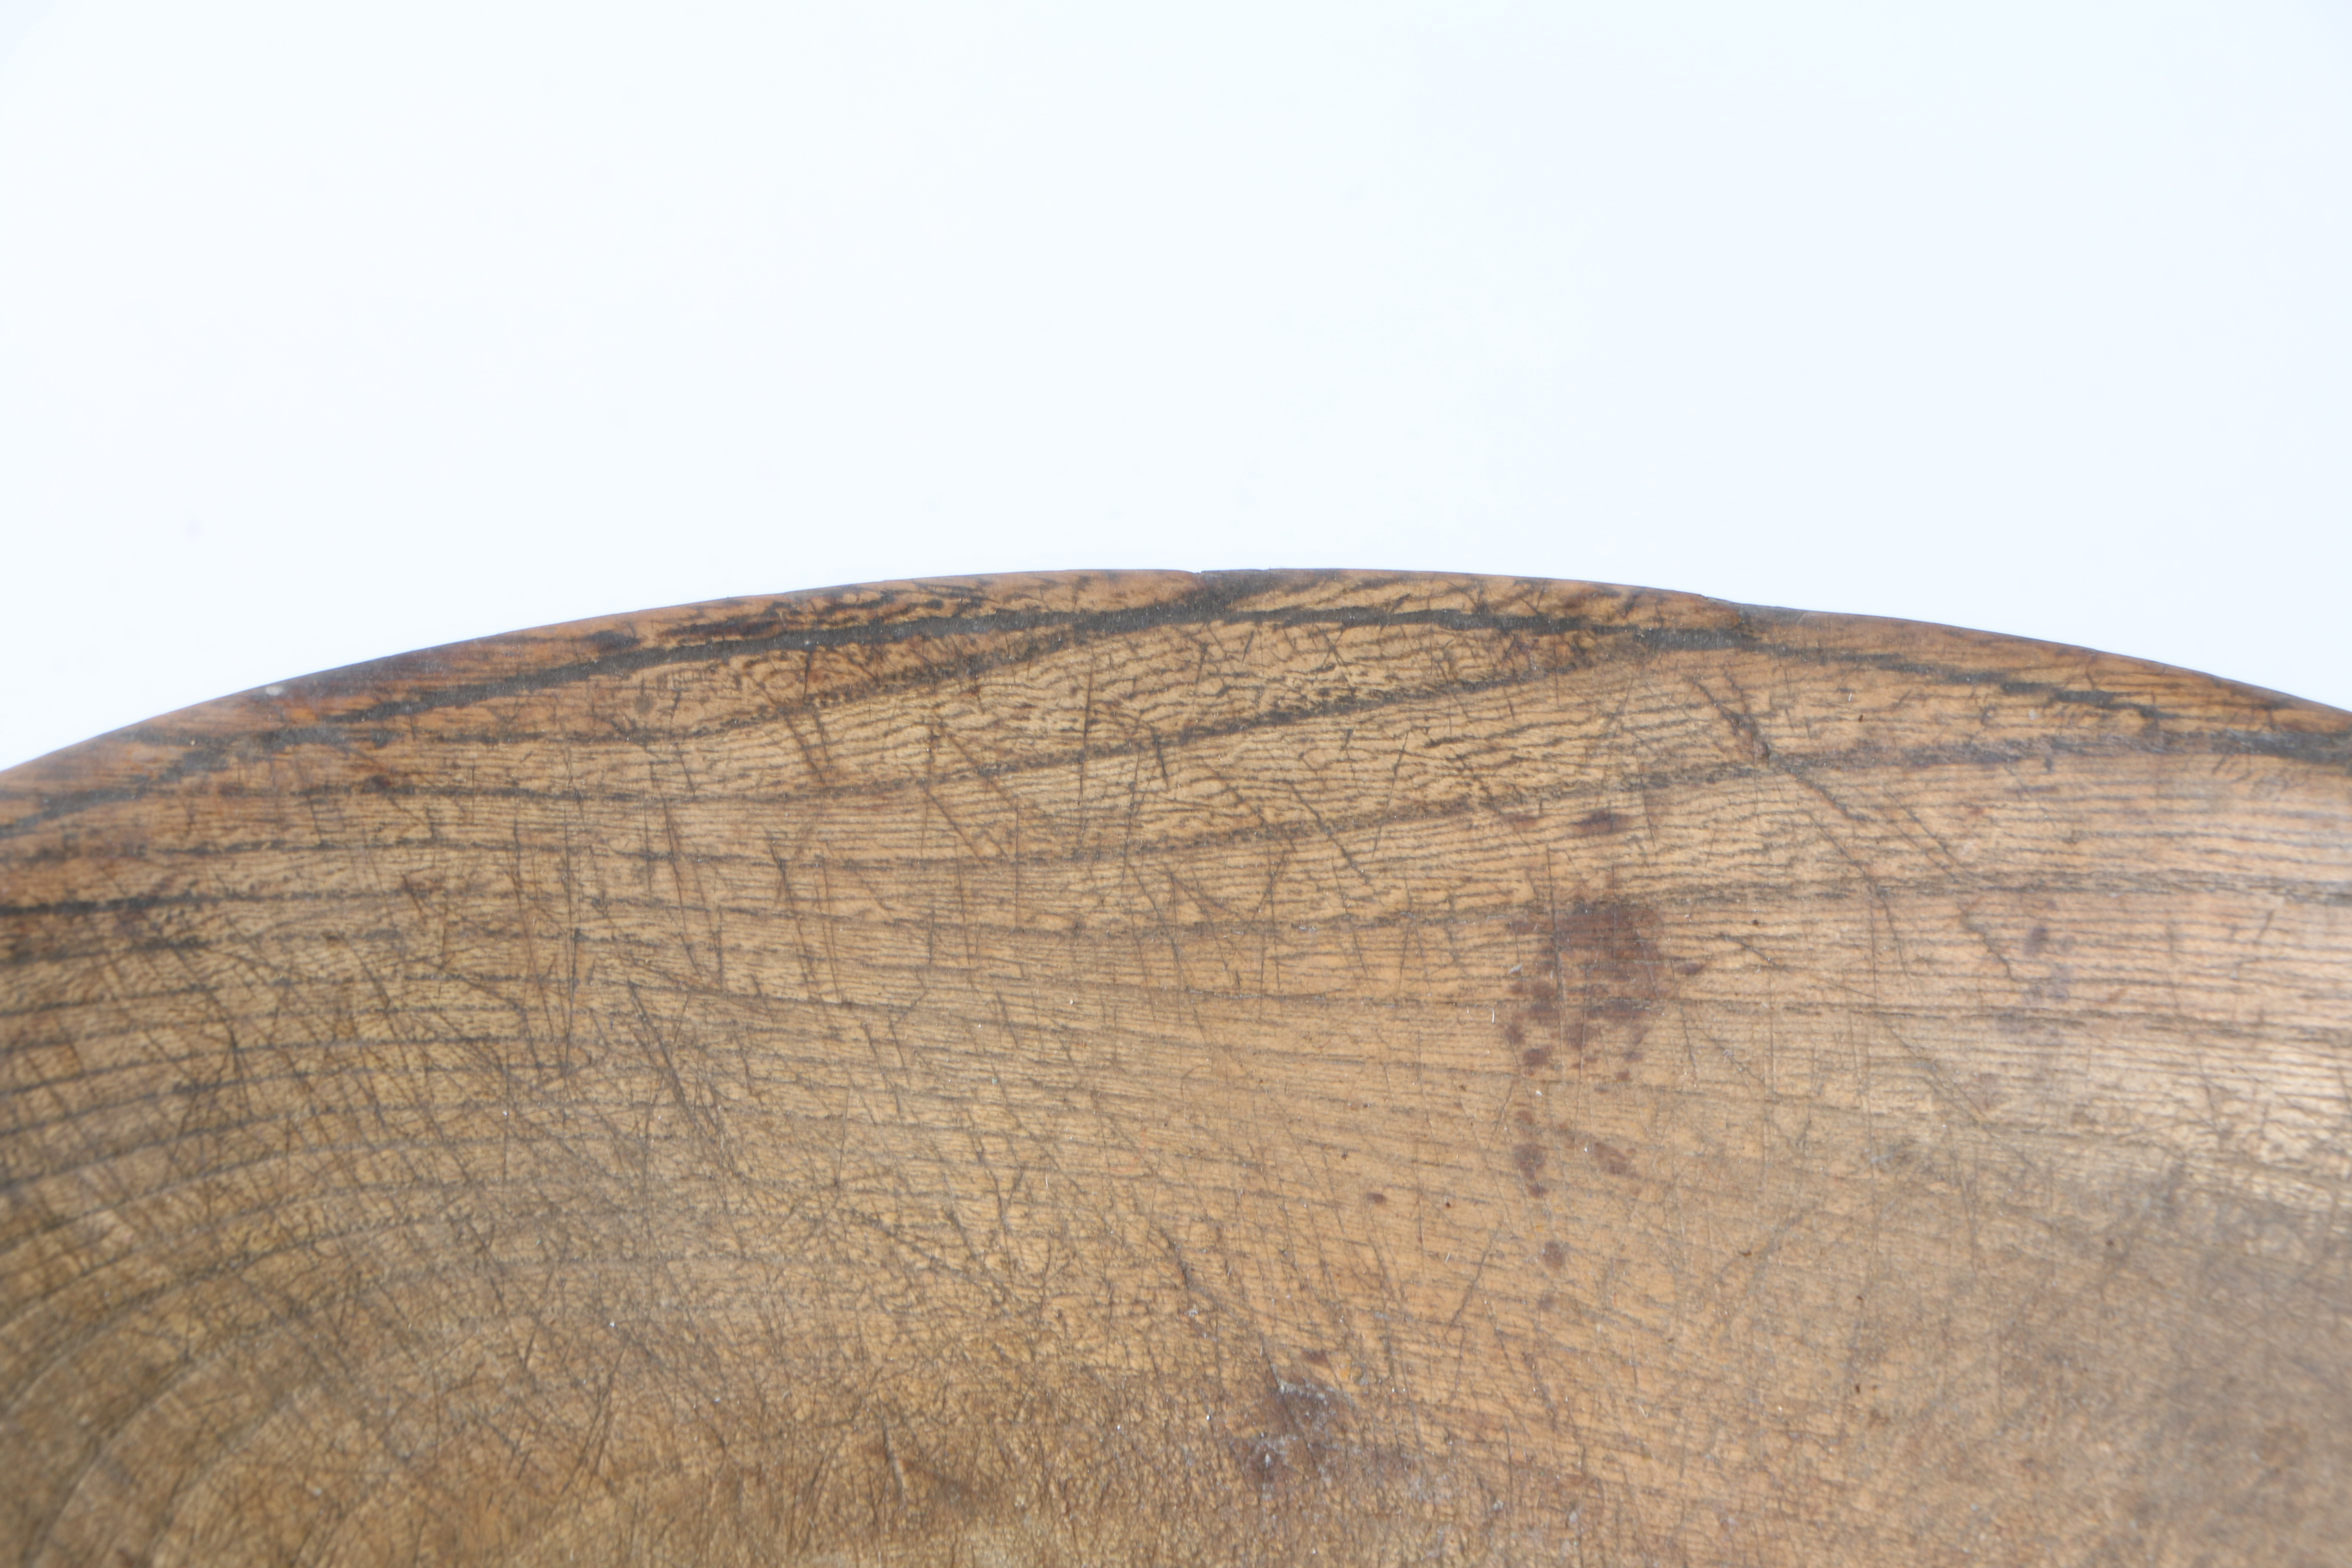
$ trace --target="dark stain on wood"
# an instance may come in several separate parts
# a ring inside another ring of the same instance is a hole
[[[1703,963],[1675,959],[1660,949],[1657,933],[1663,922],[1654,908],[1626,900],[1579,899],[1556,910],[1519,918],[1509,924],[1514,934],[1537,939],[1532,955],[1506,984],[1506,996],[1497,1008],[1499,1031],[1525,1073],[1539,1073],[1560,1059],[1580,1068],[1605,1051],[1633,1061],[1653,1014],[1674,997],[1681,982],[1703,971]]]
[[[1528,1142],[1517,1145],[1513,1152],[1512,1158],[1529,1195],[1539,1196],[1544,1194],[1547,1189],[1538,1179],[1548,1162],[1548,1152],[1538,1143]]]
[[[1581,1146],[1591,1161],[1606,1173],[1612,1176],[1626,1176],[1632,1173],[1632,1163],[1626,1152],[1606,1141],[1599,1138],[1589,1137],[1581,1140]]]

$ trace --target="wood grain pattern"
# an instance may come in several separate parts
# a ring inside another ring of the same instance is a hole
[[[2179,670],[1999,637],[1577,584],[1343,574],[1072,575],[882,586],[657,612],[445,648],[216,701],[0,773],[0,1541],[22,1563],[2342,1563],[2352,1518],[2352,716]]]

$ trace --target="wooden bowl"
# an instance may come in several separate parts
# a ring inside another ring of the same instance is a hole
[[[26,1563],[2344,1563],[2352,1515],[2352,715],[2168,668],[1989,635],[1589,584],[1370,574],[1088,574],[898,584],[698,605],[488,639],[268,687],[115,733],[0,774],[1,1542]]]

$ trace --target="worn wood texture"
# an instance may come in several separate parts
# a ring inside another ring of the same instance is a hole
[[[1548,581],[1306,574],[1073,575],[885,586],[682,608],[495,639],[291,682],[164,718],[0,774],[0,1540],[24,1563],[1887,1563],[2343,1564],[2352,1510],[2352,716],[2164,667],[1986,635]]]

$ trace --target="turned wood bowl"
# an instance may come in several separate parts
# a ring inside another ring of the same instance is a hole
[[[895,584],[670,609],[488,639],[275,685],[122,731],[0,774],[0,1543],[24,1563],[2345,1563],[2352,1523],[2352,715],[2175,668],[1998,636],[1591,584],[1374,574],[1097,574]]]

